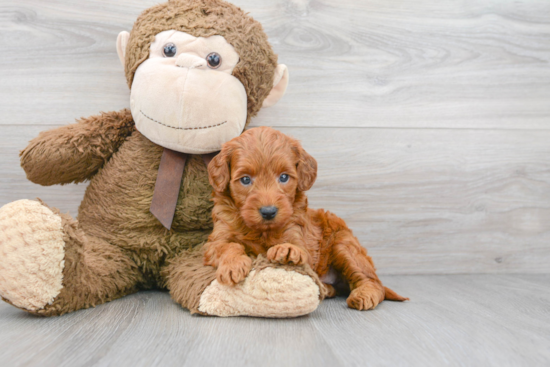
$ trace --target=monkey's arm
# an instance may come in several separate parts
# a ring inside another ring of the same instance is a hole
[[[29,180],[35,183],[47,186],[57,184],[78,183],[92,178],[124,141],[135,129],[131,112],[127,109],[116,112],[109,112],[81,119],[76,123],[40,133],[38,137],[30,141],[29,145],[20,153],[21,165],[25,171]]]

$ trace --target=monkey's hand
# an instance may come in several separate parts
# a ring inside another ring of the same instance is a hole
[[[131,112],[127,109],[117,112],[110,112],[81,119],[76,123],[40,133],[38,137],[32,140],[26,148],[20,153],[21,165],[25,171],[29,180],[35,183],[47,186],[57,184],[75,183],[82,182],[93,177],[104,164],[120,146],[127,136],[131,134],[135,129]]]

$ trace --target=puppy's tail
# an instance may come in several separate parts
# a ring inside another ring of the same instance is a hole
[[[398,295],[397,293],[390,289],[391,288],[384,287],[385,293],[385,300],[395,301],[399,301],[402,302],[408,300],[409,300],[409,298]]]

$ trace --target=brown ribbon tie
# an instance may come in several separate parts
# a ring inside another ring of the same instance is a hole
[[[203,154],[202,157],[204,164],[205,162],[205,164],[207,168],[210,162],[219,152],[213,152],[215,153]]]
[[[170,230],[173,220],[183,177],[184,169],[188,156],[187,154],[175,151],[165,148],[161,158],[156,183],[150,208],[150,212],[162,223],[164,227]],[[202,159],[207,167],[209,163],[217,153],[203,154]]]

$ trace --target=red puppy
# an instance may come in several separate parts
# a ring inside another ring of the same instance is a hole
[[[361,310],[372,309],[385,299],[403,301],[407,299],[384,287],[376,274],[372,260],[342,219],[329,212],[309,209],[305,192],[311,188],[317,176],[317,161],[303,150],[299,142],[271,128],[261,127],[249,130],[224,145],[221,152],[211,162],[208,167],[210,183],[214,188],[213,231],[205,247],[204,263],[217,268],[217,279],[221,284],[233,285],[243,280],[251,269],[251,257],[266,253],[269,260],[283,264],[309,264],[322,279],[328,275],[331,267],[345,279],[351,291],[347,301],[349,307]],[[325,284],[329,295],[334,297],[335,291],[332,285]]]

